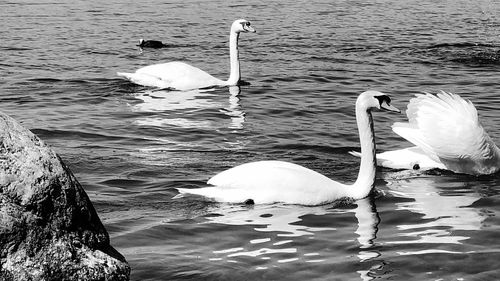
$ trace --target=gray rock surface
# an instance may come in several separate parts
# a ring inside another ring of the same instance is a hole
[[[0,280],[129,280],[130,268],[123,256],[110,246],[109,236],[84,190],[71,172],[54,152],[36,136],[7,115],[0,113]]]

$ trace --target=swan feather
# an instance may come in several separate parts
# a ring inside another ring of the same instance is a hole
[[[236,203],[240,203],[251,198],[257,204],[265,204],[277,202],[285,202],[289,204],[316,205],[323,204],[331,201],[331,193],[328,197],[325,193],[325,187],[334,184],[344,186],[317,172],[293,163],[272,160],[270,161],[260,161],[243,164],[229,169],[222,172],[209,179],[207,183],[214,186],[196,189],[178,189],[182,193],[188,193],[200,195],[219,201]],[[337,188],[338,192],[335,196],[337,198],[343,197],[341,188]],[[311,195],[305,197],[304,194]]]
[[[434,161],[444,164],[446,168],[455,172],[475,174],[491,173],[498,169],[497,164],[499,158],[498,149],[479,122],[477,111],[471,102],[463,99],[458,95],[450,93],[442,92],[435,95],[427,93],[418,95],[410,101],[407,110],[408,123],[396,122],[393,126],[393,131],[415,145],[423,151]]]
[[[420,148],[416,146],[412,147],[379,153],[376,155],[377,163],[379,166],[391,169],[416,169],[420,170],[441,169],[447,169],[441,162],[435,161],[431,158]],[[350,154],[357,157],[361,157],[361,153],[352,151],[351,150]]]
[[[123,76],[135,83],[145,86],[164,88],[170,88],[180,90],[186,90],[216,86],[221,86],[225,85],[225,82],[217,78],[198,68],[182,62],[174,61],[176,62],[171,62],[146,66],[139,69],[134,73],[118,73],[118,75]]]

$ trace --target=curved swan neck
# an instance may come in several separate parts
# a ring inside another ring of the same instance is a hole
[[[239,33],[237,32],[231,31],[230,34],[229,46],[230,52],[230,75],[228,81],[227,79],[227,83],[230,87],[231,86],[237,85],[240,79],[240,67],[239,58],[238,45]]]
[[[356,106],[356,117],[360,140],[361,150],[361,164],[356,182],[350,187],[348,189],[348,196],[356,199],[360,199],[368,196],[375,183],[376,169],[376,150],[372,116],[370,111],[363,107]]]

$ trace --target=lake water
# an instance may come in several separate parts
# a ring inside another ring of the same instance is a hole
[[[494,0],[420,1],[399,0],[335,1],[318,0],[276,1],[162,1],[156,0],[134,1],[8,1],[0,2],[1,33],[0,54],[0,110],[14,117],[51,145],[70,167],[85,188],[111,236],[111,243],[124,255],[132,267],[131,280],[497,280],[500,273],[500,180],[497,175],[479,178],[437,171],[431,173],[379,170],[375,196],[354,202],[338,202],[323,206],[309,207],[278,204],[249,206],[211,203],[197,198],[172,199],[178,192],[174,189],[206,187],[206,179],[230,167],[255,160],[274,159],[298,163],[342,182],[355,181],[360,160],[346,153],[359,148],[354,112],[354,100],[363,90],[376,89],[390,94],[396,107],[404,110],[410,97],[423,91],[451,91],[469,99],[476,105],[484,128],[500,143],[500,3]],[[250,20],[258,33],[240,35],[241,73],[247,85],[208,91],[174,92],[152,91],[117,78],[116,71],[132,71],[144,65],[175,60],[186,61],[224,80],[229,75],[228,44],[229,25],[238,17]],[[389,129],[392,122],[406,120],[405,115],[376,112],[374,116],[378,151],[409,146]],[[169,48],[141,51],[135,46],[140,38],[162,40]]]

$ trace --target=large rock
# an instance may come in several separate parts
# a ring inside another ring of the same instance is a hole
[[[98,216],[88,197],[74,176],[57,155],[41,140],[10,117],[0,113],[0,280],[129,280],[130,268],[123,256],[110,246],[109,236]]]

